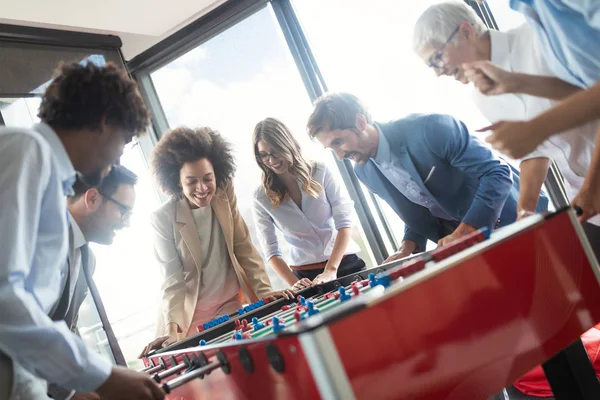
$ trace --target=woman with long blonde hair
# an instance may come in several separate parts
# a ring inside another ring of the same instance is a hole
[[[302,156],[299,144],[285,125],[277,119],[267,118],[256,125],[253,137],[254,150],[256,161],[263,173],[262,184],[254,193],[253,214],[258,228],[259,240],[264,254],[270,265],[285,282],[298,288],[309,284],[308,280],[316,284],[365,269],[365,262],[356,255],[360,250],[358,246],[351,238],[353,204],[344,187],[323,162],[309,162]],[[289,264],[284,260],[278,242],[275,226],[291,246]]]

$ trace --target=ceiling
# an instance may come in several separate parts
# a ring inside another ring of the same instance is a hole
[[[96,33],[112,34],[121,37],[125,58],[130,59],[167,36],[212,10],[227,0],[105,0],[101,1],[61,0],[54,1],[42,0],[0,0],[0,23]]]

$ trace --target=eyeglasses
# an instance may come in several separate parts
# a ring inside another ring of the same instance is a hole
[[[258,154],[257,158],[264,163],[265,162],[267,161],[269,157],[270,157],[274,159],[278,158],[282,155],[278,152],[275,151],[270,153],[262,152]]]
[[[438,69],[445,69],[446,64],[443,59],[443,55],[446,47],[452,40],[459,30],[459,27],[457,27],[438,51],[430,56],[429,59],[428,67]]]
[[[129,218],[132,214],[132,207],[124,204],[116,200],[112,197],[105,194],[101,192],[99,192],[102,196],[114,203],[119,209],[121,216],[121,220],[125,220]]]

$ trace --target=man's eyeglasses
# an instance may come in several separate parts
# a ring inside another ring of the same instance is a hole
[[[443,59],[443,55],[446,47],[452,40],[459,30],[458,26],[452,33],[447,40],[438,51],[430,56],[429,59],[428,67],[438,69],[445,69],[446,64]]]
[[[275,152],[268,153],[264,152],[260,152],[258,155],[258,159],[263,162],[263,163],[267,161],[269,157],[273,158],[274,159],[278,158],[282,155],[278,152],[274,151]]]
[[[129,218],[132,214],[132,207],[126,205],[116,200],[112,197],[105,194],[101,192],[99,192],[102,196],[114,203],[119,208],[121,216],[121,220],[125,220]]]

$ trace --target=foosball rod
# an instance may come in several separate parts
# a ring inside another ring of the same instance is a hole
[[[164,379],[180,372],[189,368],[192,368],[197,365],[191,361],[185,354],[181,363],[177,364],[172,364],[173,366],[169,369],[164,370],[155,374],[153,378],[158,384]]]
[[[221,361],[217,360],[213,362],[197,369],[195,369],[170,381],[163,384],[162,389],[168,394],[173,390],[197,378],[201,377],[222,366]]]

